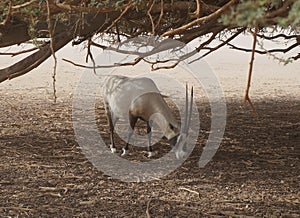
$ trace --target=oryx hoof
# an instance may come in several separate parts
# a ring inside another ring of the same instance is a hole
[[[153,157],[153,153],[152,152],[148,152],[148,156],[146,157],[150,158]]]
[[[111,148],[111,152],[114,153],[116,153],[116,148]]]
[[[174,147],[176,146],[172,147],[171,151],[169,152],[174,153],[176,152],[176,147]]]
[[[127,154],[127,150],[124,148],[122,148],[122,152],[121,156],[126,156]]]

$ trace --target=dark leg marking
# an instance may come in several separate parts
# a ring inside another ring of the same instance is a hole
[[[152,121],[147,121],[147,128],[148,142],[148,157],[151,157],[152,156],[151,151],[152,153],[151,141],[152,133],[151,129],[152,125]]]
[[[123,150],[123,154],[121,155],[125,155],[126,154],[126,150],[128,150],[128,145],[129,147],[130,140],[134,131],[134,128],[136,123],[138,119],[139,118],[132,116],[130,113],[129,115],[129,119],[130,125],[128,129],[128,135],[126,144]]]
[[[108,119],[109,126],[110,132],[111,148],[111,149],[115,149],[116,147],[115,148],[114,135],[114,127],[118,119],[114,117],[113,113],[110,110],[108,105],[106,103],[106,111]]]

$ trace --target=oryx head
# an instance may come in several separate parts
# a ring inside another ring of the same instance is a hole
[[[189,130],[190,126],[192,113],[193,101],[193,88],[192,86],[191,91],[190,104],[189,102],[188,87],[186,84],[186,95],[184,120],[179,134],[171,139],[170,142],[174,147],[173,150],[175,153],[177,159],[184,159],[188,155],[186,145],[187,147],[187,139],[189,134]]]

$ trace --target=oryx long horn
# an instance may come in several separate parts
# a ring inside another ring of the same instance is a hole
[[[185,101],[186,99],[185,104],[185,116],[184,121],[183,132],[186,132],[188,128],[187,124],[188,120],[188,86],[186,82],[186,97]]]
[[[192,85],[191,92],[191,97],[189,110],[188,117],[187,126],[187,130],[186,131],[188,132],[190,126],[192,113],[193,103],[193,87]]]

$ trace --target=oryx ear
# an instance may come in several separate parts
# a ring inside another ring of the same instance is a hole
[[[169,141],[170,145],[175,146],[177,142],[178,136],[179,135],[172,137],[174,138],[169,139]]]
[[[175,127],[170,123],[169,122],[169,127],[171,130],[175,130]]]

